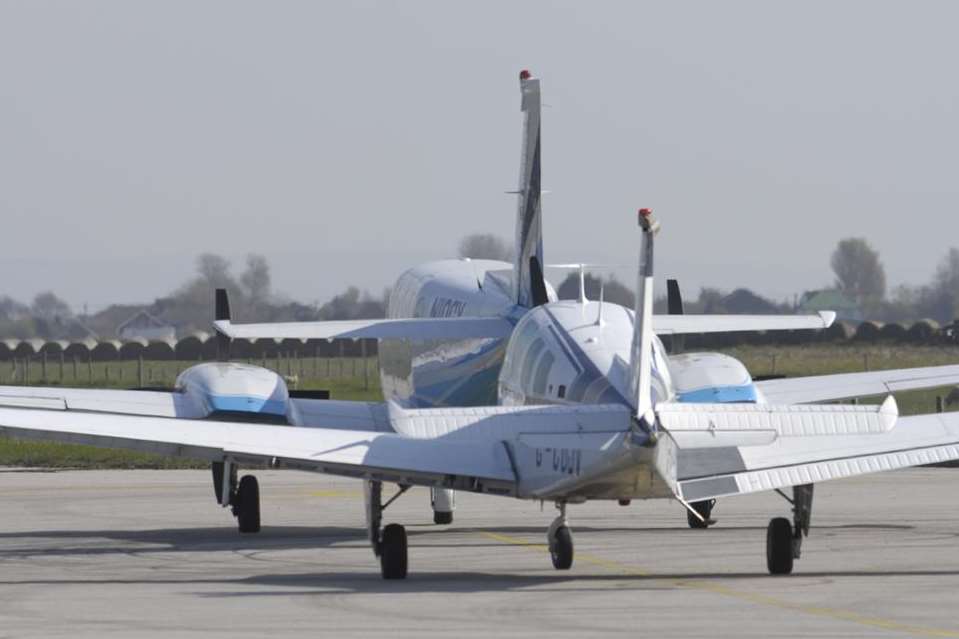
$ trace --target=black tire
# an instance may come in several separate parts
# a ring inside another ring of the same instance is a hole
[[[770,574],[777,575],[791,574],[793,567],[793,530],[790,521],[785,518],[775,518],[770,521],[767,530],[767,542],[766,549],[768,570]]]
[[[447,525],[453,522],[453,511],[446,512],[442,511],[434,511],[433,518],[434,524],[443,525]]]
[[[397,524],[389,524],[383,530],[380,545],[380,555],[381,571],[383,579],[406,579],[408,566],[408,551],[407,536],[404,526]]]
[[[234,502],[234,513],[237,517],[239,532],[244,533],[254,533],[259,532],[261,527],[259,493],[257,478],[249,474],[240,479]]]
[[[571,532],[567,526],[561,526],[556,531],[555,536],[555,540],[550,549],[551,558],[554,568],[558,570],[567,570],[571,568],[574,556],[574,546]]]
[[[698,514],[702,516],[705,521],[702,521],[693,514],[687,510],[687,516],[688,526],[693,529],[705,529],[709,527],[711,522],[711,512],[714,504],[713,500],[704,500],[706,501],[691,502],[690,505]]]

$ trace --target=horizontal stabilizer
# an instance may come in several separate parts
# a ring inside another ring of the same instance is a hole
[[[895,428],[880,434],[783,438],[769,446],[745,447],[720,451],[713,449],[703,450],[701,455],[694,449],[681,452],[679,458],[679,485],[682,498],[692,501],[770,490],[877,472],[959,459],[959,413],[944,413],[900,418]]]
[[[794,316],[764,315],[654,315],[653,320],[653,331],[660,335],[716,333],[751,331],[807,330],[824,329],[830,327],[835,319],[835,312],[823,311],[816,315]]]
[[[229,321],[215,321],[214,326],[219,332],[235,339],[398,339],[414,339],[419,340],[442,339],[504,338],[510,336],[513,326],[507,319],[495,318],[429,318],[294,322],[235,324]]]
[[[891,396],[880,406],[819,405],[782,406],[757,404],[703,404],[661,403],[656,406],[661,425],[670,433],[680,448],[701,448],[731,446],[751,446],[768,445],[781,438],[882,434],[891,431],[896,424],[899,413],[895,399]]]

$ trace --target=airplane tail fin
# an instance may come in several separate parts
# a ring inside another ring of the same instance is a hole
[[[653,256],[654,238],[659,229],[659,223],[653,219],[651,210],[643,208],[639,212],[639,224],[642,230],[642,238],[640,250],[633,337],[630,361],[630,398],[634,403],[637,415],[641,421],[646,420],[651,427],[655,418],[652,414],[652,358],[654,285],[653,278],[654,254]]]
[[[521,109],[524,115],[524,124],[518,192],[518,208],[516,222],[513,283],[514,289],[514,301],[519,305],[529,308],[548,302],[543,271],[543,249],[541,216],[540,119],[541,106],[540,79],[532,77],[529,71],[524,70],[520,73]]]
[[[216,288],[214,298],[214,322],[224,321],[231,322],[231,313],[228,295],[226,288]],[[215,336],[216,340],[216,345],[217,361],[228,361],[230,357],[231,339],[228,335],[218,329]]]

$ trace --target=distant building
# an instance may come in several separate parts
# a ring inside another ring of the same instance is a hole
[[[724,313],[733,314],[776,314],[781,311],[771,302],[747,289],[740,288],[734,291],[722,299],[720,303]]]
[[[820,311],[834,311],[837,315],[837,320],[853,323],[861,323],[864,319],[864,315],[860,306],[836,289],[805,292],[800,301],[798,310],[803,313],[816,313]]]
[[[174,325],[141,310],[119,325],[116,330],[117,336],[122,340],[144,339],[148,341],[153,340],[174,340],[176,336],[176,330]]]

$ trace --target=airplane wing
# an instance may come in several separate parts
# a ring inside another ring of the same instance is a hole
[[[653,331],[660,335],[683,334],[718,333],[745,331],[764,331],[826,329],[835,321],[835,312],[823,311],[816,315],[796,316],[762,315],[653,315]]]
[[[484,442],[410,438],[391,433],[269,425],[234,422],[162,418],[60,410],[0,408],[0,433],[16,437],[82,444],[220,461],[227,456],[243,464],[293,468],[359,478],[372,478],[406,484],[437,485],[507,494],[515,493],[515,477],[506,451],[501,442],[490,440]]]
[[[789,429],[789,419],[783,420],[782,411],[774,410],[761,422],[774,431],[771,441],[742,442],[738,445],[678,448],[676,452],[676,480],[680,496],[689,502],[775,489],[876,472],[959,459],[959,413],[946,413],[900,418],[890,427],[890,416],[895,404],[888,401],[881,407],[797,407],[793,408],[843,409],[844,418],[831,421],[817,416],[804,418],[805,428]],[[741,416],[732,421],[740,428],[753,420]],[[714,424],[714,430],[723,430],[724,424]]]
[[[619,405],[601,405],[457,408],[403,410],[396,405],[356,403],[354,416],[344,416],[343,407],[332,408],[323,427],[309,428],[239,422],[143,416],[76,410],[53,405],[29,408],[0,407],[0,434],[23,438],[82,444],[220,461],[227,457],[248,465],[265,465],[407,484],[435,486],[502,495],[515,495],[550,483],[572,471],[569,448],[561,460],[552,452],[544,465],[542,451],[558,451],[560,446],[588,448],[576,461],[584,466],[611,453],[619,454],[631,424],[630,408]],[[365,424],[357,415],[366,409],[394,432],[349,429],[351,423]],[[518,467],[529,469],[522,487]]]
[[[815,376],[771,380],[756,382],[756,386],[770,403],[795,404],[845,399],[885,394],[895,392],[953,385],[959,384],[959,365],[943,366]]]
[[[218,320],[213,323],[216,330],[231,338],[257,339],[262,338],[285,339],[360,339],[364,338],[387,339],[449,339],[504,338],[510,335],[514,324],[505,319],[496,317],[484,318],[426,318],[351,320],[337,321],[257,323],[235,324],[228,320]]]

